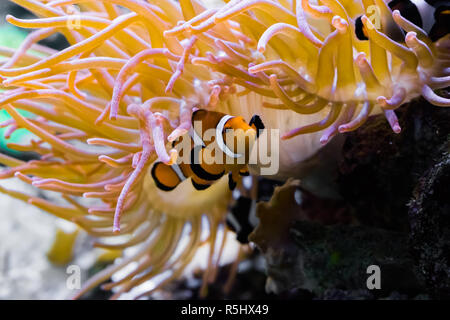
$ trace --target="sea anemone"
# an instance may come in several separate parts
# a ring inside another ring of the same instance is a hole
[[[79,296],[134,263],[135,267],[120,280],[104,285],[108,289],[114,289],[116,297],[147,281],[159,277],[158,285],[140,295],[148,294],[180,276],[200,246],[209,244],[208,267],[204,275],[205,282],[213,279],[227,236],[225,217],[231,197],[225,178],[203,192],[185,183],[168,193],[157,189],[150,176],[151,165],[157,160],[171,164],[177,154],[166,146],[189,130],[193,109],[198,107],[241,116],[248,120],[254,114],[259,114],[267,127],[283,131],[279,147],[279,177],[299,175],[297,170],[337,134],[357,129],[373,114],[384,113],[394,132],[401,132],[394,110],[403,103],[421,95],[437,106],[450,106],[450,100],[438,96],[433,90],[448,86],[450,57],[448,37],[433,43],[424,31],[388,8],[382,0],[348,1],[322,0],[320,6],[306,1],[232,0],[218,8],[209,8],[198,0],[156,0],[147,2],[142,0],[10,0],[34,13],[38,19],[23,20],[8,15],[7,22],[19,27],[37,29],[31,32],[17,51],[1,48],[1,54],[10,58],[0,68],[1,89],[0,106],[13,118],[2,126],[10,128],[9,133],[19,128],[26,128],[34,137],[28,145],[10,144],[11,149],[37,152],[40,158],[25,162],[0,154],[0,161],[8,167],[0,173],[2,179],[15,177],[38,188],[60,193],[66,204],[53,203],[48,200],[5,189],[1,191],[78,225],[98,239],[94,246],[110,249],[137,248],[129,256],[99,273],[86,283]],[[379,7],[385,21],[391,22],[407,32],[404,42],[394,41],[383,33],[383,25],[377,30],[364,14],[371,4]],[[67,49],[56,51],[40,46],[37,42],[57,32],[62,33],[70,44]],[[361,14],[369,41],[357,40],[354,30],[354,19]],[[27,111],[31,116],[23,116],[18,110]],[[209,231],[206,237],[201,233],[206,227]],[[258,165],[251,172],[257,173]]]

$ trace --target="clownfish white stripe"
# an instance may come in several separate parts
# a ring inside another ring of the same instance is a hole
[[[228,115],[226,115],[221,118],[216,128],[216,140],[217,144],[222,151],[228,156],[234,158],[239,158],[243,156],[242,154],[237,154],[231,151],[228,147],[224,142],[222,134],[223,132],[224,127],[227,121],[235,117]]]
[[[173,171],[177,174],[178,178],[182,181],[186,180],[186,178],[182,172],[181,169],[178,164],[174,163],[171,167],[172,167]]]
[[[416,7],[421,17],[423,26],[422,25],[422,29],[429,33],[433,26],[434,22],[434,16],[435,8],[429,4],[425,1],[421,0],[410,0]]]

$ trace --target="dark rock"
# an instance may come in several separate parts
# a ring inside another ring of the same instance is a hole
[[[408,238],[406,234],[361,226],[342,225],[326,226],[317,223],[306,221],[298,221],[291,229],[291,238],[294,244],[282,249],[273,250],[270,246],[265,252],[268,266],[269,288],[278,293],[295,288],[309,289],[319,297],[330,298],[330,289],[340,289],[351,292],[345,299],[350,299],[381,297],[386,297],[394,290],[413,297],[424,290],[424,285],[414,265],[414,261],[408,251]],[[366,283],[369,276],[366,269],[371,265],[376,265],[380,267],[381,273],[381,289],[368,291]]]
[[[449,262],[450,250],[450,155],[446,154],[429,170],[428,170],[420,180],[414,192],[414,198],[409,205],[409,212],[411,231],[411,245],[412,251],[418,263],[421,272],[424,276],[428,287],[435,298],[446,299],[450,299],[450,266]]]
[[[366,125],[348,135],[343,148],[343,159],[340,165],[338,184],[345,203],[338,205],[326,205],[327,201],[304,192],[305,197],[314,209],[309,211],[292,200],[295,186],[289,180],[282,188],[277,188],[270,202],[259,204],[258,211],[260,223],[250,238],[262,250],[267,262],[267,289],[278,294],[295,290],[306,290],[312,293],[314,299],[426,299],[430,297],[449,298],[449,258],[450,172],[450,161],[448,156],[450,132],[450,113],[448,109],[432,106],[420,98],[397,110],[403,132],[397,135],[393,133],[383,116],[372,117]],[[379,265],[381,273],[381,289],[368,290],[366,283],[369,275],[366,268],[371,265]]]
[[[407,232],[409,228],[407,206],[414,188],[423,172],[433,165],[442,152],[442,145],[450,134],[450,111],[446,108],[441,108],[431,105],[421,98],[398,109],[397,113],[402,130],[400,134],[393,133],[383,116],[372,117],[366,124],[356,131],[347,134],[347,138],[343,148],[344,159],[340,166],[340,175],[339,180],[340,192],[351,208],[358,220],[363,224],[387,229]]]

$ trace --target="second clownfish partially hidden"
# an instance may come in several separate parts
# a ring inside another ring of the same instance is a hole
[[[167,191],[173,190],[183,181],[190,178],[195,189],[200,190],[206,189],[228,172],[229,185],[230,189],[234,189],[241,176],[248,175],[249,155],[255,142],[264,126],[259,116],[254,115],[248,125],[241,116],[234,117],[223,113],[199,109],[192,114],[192,127],[189,133],[184,135],[177,140],[173,142],[173,146],[178,152],[181,162],[170,165],[160,162],[156,162],[153,167],[151,173],[157,187],[162,190]],[[182,154],[188,150],[189,155]]]

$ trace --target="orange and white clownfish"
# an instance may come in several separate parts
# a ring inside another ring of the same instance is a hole
[[[450,33],[450,1],[434,0],[394,0],[392,1],[385,1],[391,10],[391,11],[398,10],[403,17],[424,30],[432,41],[436,41],[441,38]],[[399,31],[397,27],[388,25],[383,27],[383,32],[396,41],[404,41],[404,31]],[[360,16],[355,21],[355,31],[356,35],[359,40],[368,40],[367,35]]]
[[[178,151],[180,161],[172,165],[168,165],[162,162],[157,162],[152,166],[151,174],[157,187],[164,191],[171,191],[186,179],[191,178],[192,184],[196,190],[205,190],[227,173],[231,191],[235,188],[241,176],[249,175],[247,165],[249,161],[250,152],[264,125],[259,116],[254,115],[248,125],[241,116],[233,116],[218,112],[199,109],[192,114],[192,127],[189,132],[173,142],[172,146]],[[186,150],[190,153],[187,157],[183,154]],[[200,137],[208,138],[208,144]],[[209,136],[205,133],[209,130]]]

